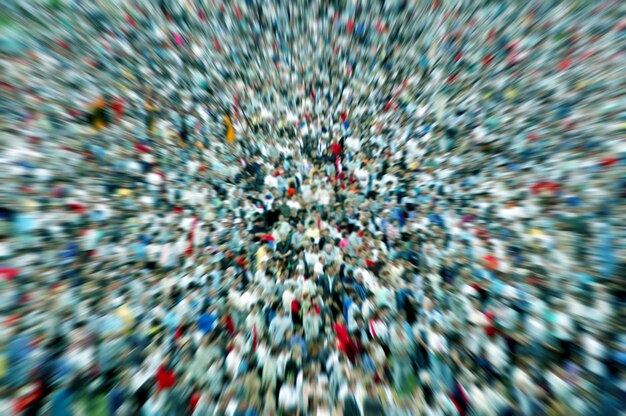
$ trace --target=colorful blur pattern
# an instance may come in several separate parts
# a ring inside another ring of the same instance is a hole
[[[619,0],[490,0],[3,0],[0,15],[0,415],[101,416],[422,415],[443,416],[620,415],[626,404],[625,280],[626,276],[626,3]]]

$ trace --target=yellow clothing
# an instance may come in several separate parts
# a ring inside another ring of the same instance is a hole
[[[126,305],[123,305],[118,308],[118,314],[123,323],[124,323],[125,329],[129,329],[133,327],[134,321],[134,316],[132,312]]]
[[[236,138],[235,135],[235,131],[233,127],[229,116],[225,116],[224,121],[225,121],[226,129],[226,138],[225,136],[226,141],[230,143],[234,142]]]
[[[117,194],[122,197],[127,197],[132,196],[133,192],[131,189],[123,188],[121,188],[117,190]]]
[[[318,241],[320,237],[320,233],[319,229],[315,228],[309,228],[305,233],[305,237],[309,238],[313,238],[316,241]]]
[[[0,379],[4,379],[7,373],[7,358],[4,354],[0,354]]]
[[[259,269],[263,261],[267,254],[267,250],[266,250],[265,246],[260,246],[256,253],[257,265],[257,269]]]

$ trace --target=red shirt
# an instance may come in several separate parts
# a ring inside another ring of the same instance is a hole
[[[235,334],[235,327],[234,322],[231,316],[227,316],[225,319],[225,323],[224,323],[226,331],[231,336]]]
[[[483,260],[487,263],[486,266],[487,270],[494,271],[492,270],[497,270],[499,265],[496,257],[490,254],[488,254],[483,257]]]
[[[485,316],[489,322],[489,325],[485,327],[485,334],[489,337],[493,337],[496,333],[496,331],[494,323],[495,315],[493,312],[489,311],[485,313]]]
[[[111,105],[111,109],[115,112],[117,118],[121,118],[123,116],[124,112],[124,103],[122,99],[120,98],[116,98]]]
[[[291,303],[291,309],[292,313],[299,314],[299,305],[297,301],[297,300],[293,299]]]
[[[559,187],[557,183],[552,181],[547,181],[543,182],[538,182],[531,186],[531,191],[533,194],[537,194],[544,191],[547,191],[551,193],[555,193],[557,191]]]
[[[169,369],[162,365],[158,369],[156,375],[156,383],[157,391],[161,391],[170,388],[174,386],[176,382],[176,377],[173,370]]]
[[[200,394],[198,392],[194,392],[191,396],[189,406],[191,411],[193,412],[195,409],[198,403],[200,398]]]
[[[341,152],[341,151],[342,148],[340,144],[336,143],[331,145],[332,152],[334,156],[338,156]]]
[[[338,347],[340,351],[345,351],[350,343],[350,339],[347,328],[346,328],[345,324],[340,324],[336,323],[332,325],[338,342]]]

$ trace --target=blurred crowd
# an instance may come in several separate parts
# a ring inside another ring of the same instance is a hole
[[[107,0],[8,1],[0,26],[0,165],[0,415],[19,415],[267,416],[279,415],[618,415],[626,402],[625,278],[626,274],[626,92],[624,81],[626,26],[624,2],[444,0],[415,1]]]

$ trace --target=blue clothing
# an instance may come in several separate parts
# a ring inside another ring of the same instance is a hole
[[[26,334],[22,334],[14,337],[8,344],[6,348],[9,363],[13,363],[25,360],[27,359],[31,351],[30,345],[31,341],[30,337]]]
[[[343,300],[343,315],[345,320],[347,321],[348,319],[348,312],[350,307],[353,302],[351,298],[349,296],[345,296]]]
[[[439,215],[435,213],[432,213],[428,215],[428,218],[430,222],[444,229],[445,225],[443,218]]]
[[[110,416],[115,416],[118,410],[123,406],[125,399],[125,394],[124,390],[118,387],[114,387],[109,394],[108,399],[108,411]]]
[[[146,251],[146,246],[142,243],[135,243],[132,245],[132,249],[134,253],[136,261],[137,260],[142,261],[146,259],[147,252]]]
[[[80,249],[78,243],[74,242],[69,242],[66,246],[65,250],[63,252],[62,257],[66,259],[71,258],[77,257],[79,253]]]
[[[71,416],[73,413],[71,409],[72,405],[73,397],[71,393],[68,388],[63,388],[53,393],[51,403],[51,416]]]
[[[274,310],[270,309],[268,309],[265,314],[266,318],[266,324],[269,328],[269,326],[271,322],[274,318],[276,316],[276,312]]]
[[[205,334],[214,330],[216,325],[217,319],[218,319],[217,314],[213,313],[203,313],[200,317],[198,321],[198,328]]]
[[[124,327],[122,320],[118,317],[114,315],[108,314],[101,320],[101,325],[100,330],[105,334],[109,334],[121,332]]]
[[[17,215],[15,222],[15,233],[18,235],[26,233],[29,233],[35,229],[35,223],[34,216],[26,213],[22,213]]]
[[[219,289],[221,280],[221,273],[218,271],[216,270],[212,272],[209,275],[211,279],[211,284],[212,288]]]
[[[406,289],[401,289],[396,292],[396,298],[397,308],[399,309],[403,309],[406,300],[409,296],[409,291]]]
[[[352,283],[352,287],[356,294],[363,300],[365,300],[367,296],[367,293],[365,287],[361,284],[357,282]]]
[[[295,345],[299,345],[301,350],[304,355],[307,351],[306,344],[303,338],[298,336],[294,336],[291,338],[290,345],[292,347]]]
[[[392,219],[393,219],[397,220],[400,226],[402,227],[406,224],[406,220],[404,216],[404,212],[403,209],[398,207],[393,211],[391,215]]]
[[[169,311],[166,315],[164,319],[164,324],[168,329],[173,330],[174,330],[180,325],[181,319],[177,314],[172,311]]]

